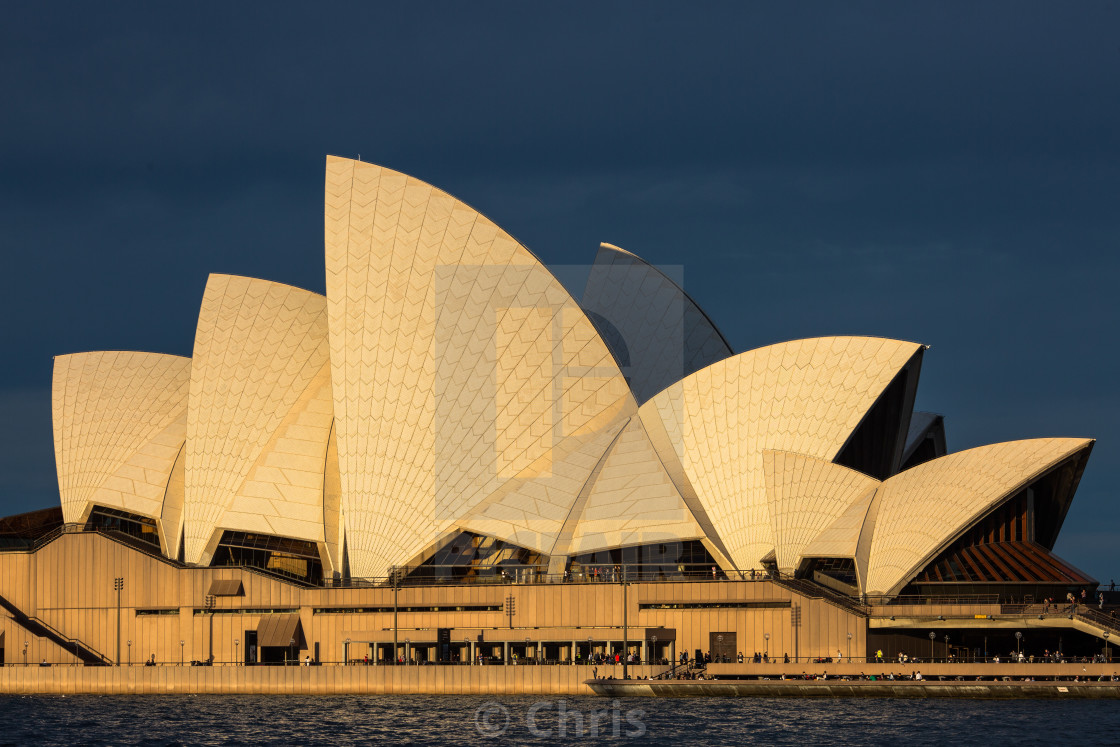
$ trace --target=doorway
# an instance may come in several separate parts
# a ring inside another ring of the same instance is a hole
[[[736,661],[737,651],[737,636],[735,632],[710,632],[709,637],[709,651],[711,654],[713,663],[730,663]]]

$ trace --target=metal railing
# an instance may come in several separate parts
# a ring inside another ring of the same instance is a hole
[[[950,595],[946,596],[924,595],[901,595],[897,596],[875,595],[865,595],[864,599],[867,605],[875,606],[936,605],[967,605],[1000,604],[1002,595],[996,594],[972,594],[970,595]]]
[[[68,636],[37,616],[27,616],[26,619],[30,622],[41,627],[50,633],[49,638],[57,638],[54,643],[65,648],[72,649],[75,657],[81,659],[85,662],[97,665],[111,665],[112,661],[88,644],[76,637]],[[64,641],[69,646],[63,646]]]
[[[166,564],[182,569],[186,565],[168,557],[153,546],[126,533],[106,527],[88,527],[82,523],[65,523],[37,537],[28,540],[17,547],[0,547],[0,552],[10,552],[33,553],[64,535],[71,534],[97,534]]]
[[[75,657],[85,664],[106,665],[110,663],[109,659],[80,639],[72,636],[68,636],[40,618],[27,615],[13,603],[4,597],[0,595],[0,606],[7,610],[11,614],[13,621],[35,636],[47,638],[64,650],[72,651]]]

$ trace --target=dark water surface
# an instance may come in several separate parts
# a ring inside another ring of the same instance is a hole
[[[0,745],[338,745],[386,743],[449,745],[512,743],[547,744],[578,739],[625,744],[719,745],[733,743],[784,745],[852,744],[945,745],[986,743],[1035,745],[1120,743],[1120,701],[1028,701],[849,699],[611,699],[584,697],[555,698],[471,696],[0,696]]]

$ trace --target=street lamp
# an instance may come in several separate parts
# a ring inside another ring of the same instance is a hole
[[[463,657],[470,660],[470,665],[474,665],[474,659],[470,655],[470,638],[465,636],[464,641],[464,652]]]
[[[183,666],[185,662],[185,657],[184,651],[185,641],[181,639],[180,641],[181,653],[181,666]]]
[[[933,662],[935,657],[934,656],[934,641],[936,637],[936,633],[932,631],[928,634],[931,641],[931,652],[930,661]]]
[[[588,646],[588,655],[586,663],[590,664],[592,659],[592,645],[593,639],[589,636],[587,640]]]
[[[404,664],[406,665],[410,664],[411,659],[411,655],[410,638],[405,638]]]
[[[127,643],[128,649],[128,666],[131,667],[131,649],[132,641],[128,639]]]
[[[23,652],[24,661],[25,667],[27,664],[27,658],[29,643],[29,641],[25,641]]]
[[[769,631],[764,634],[764,642],[765,640],[764,649],[764,658],[768,659],[768,652],[770,635]]]
[[[847,632],[847,658],[850,664],[851,660],[850,648],[852,637],[853,637],[851,632]]]
[[[205,598],[205,609],[210,613],[209,618],[209,626],[208,663],[212,665],[214,660],[213,651],[213,619],[214,609],[216,601],[215,596],[208,594]]]
[[[117,593],[117,627],[116,656],[116,665],[120,667],[120,651],[121,629],[121,592],[125,583],[123,577],[116,577],[114,580],[114,589]]]
[[[289,647],[291,651],[293,662],[298,665],[298,656],[295,650],[295,638],[290,639]]]
[[[530,646],[530,638],[527,637],[525,640],[525,654],[526,664],[528,663]]]
[[[349,649],[351,641],[350,637],[344,640],[344,666],[348,666],[350,662]]]
[[[717,653],[717,657],[722,655],[722,650],[723,646],[722,646],[724,638],[723,635],[717,635],[717,645],[719,649]]]
[[[949,644],[950,640],[949,635],[945,634],[944,638],[946,646],[947,660],[949,660],[951,655],[949,648]]]
[[[235,655],[234,664],[238,666],[240,662],[239,659],[239,639],[235,637],[234,641],[235,647]]]
[[[1017,658],[1021,658],[1021,645],[1022,633],[1018,631],[1014,634],[1017,640]]]
[[[1104,650],[1104,661],[1107,662],[1108,660],[1108,639],[1111,633],[1107,632],[1104,632],[1103,635],[1105,645]]]

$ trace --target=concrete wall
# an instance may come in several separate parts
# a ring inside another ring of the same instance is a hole
[[[592,695],[593,691],[583,682],[591,677],[591,666],[441,666],[369,667],[363,666],[281,667],[29,667],[0,667],[0,694],[172,694],[176,693],[313,694],[417,694]],[[663,671],[664,667],[633,667],[634,677]],[[610,667],[599,667],[600,677],[609,671]]]

